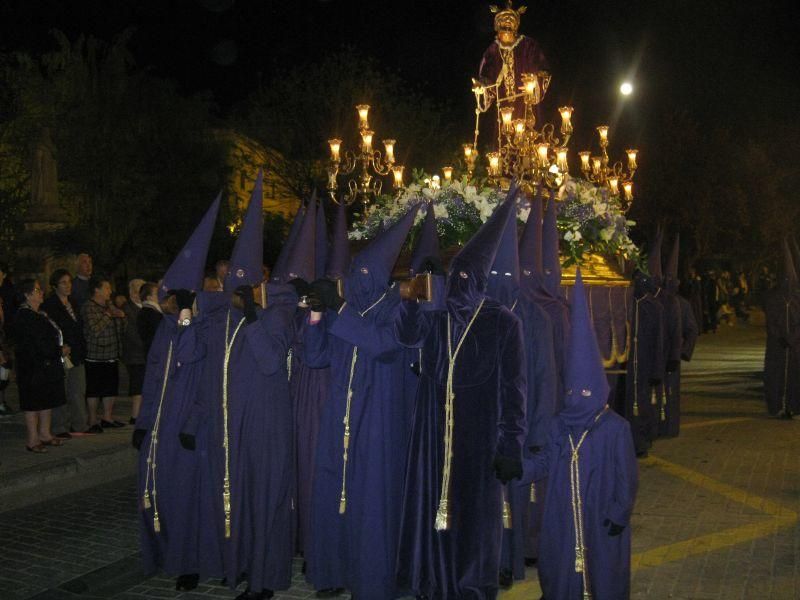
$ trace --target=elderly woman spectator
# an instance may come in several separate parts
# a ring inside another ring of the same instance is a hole
[[[135,424],[142,402],[142,390],[146,360],[146,353],[137,326],[137,320],[142,308],[142,302],[140,298],[140,291],[145,281],[136,277],[128,283],[128,295],[129,301],[121,308],[126,315],[122,351],[122,360],[128,372],[128,394],[132,399],[131,416],[128,424]]]
[[[113,419],[114,400],[118,394],[119,379],[118,368],[125,314],[111,303],[111,286],[108,279],[93,276],[90,280],[89,286],[91,297],[82,307],[81,314],[87,346],[86,369],[86,395],[90,433],[101,433],[103,428],[125,427],[124,423]],[[98,400],[103,404],[103,417],[98,425],[97,418]]]
[[[72,296],[72,277],[66,269],[58,269],[50,276],[50,282],[53,292],[43,303],[42,308],[49,318],[57,324],[63,335],[64,342],[71,350],[69,356],[65,361],[66,375],[65,381],[66,395],[66,404],[53,410],[52,429],[57,437],[69,438],[71,433],[86,433],[88,426],[85,399],[86,382],[84,361],[86,356],[86,345],[79,310]]]
[[[34,279],[23,279],[18,286],[20,305],[12,327],[16,345],[16,367],[20,406],[25,415],[26,433],[26,450],[39,454],[48,452],[46,446],[59,446],[64,443],[61,439],[53,437],[50,429],[52,409],[65,404],[64,371],[64,358],[70,355],[70,347],[64,343],[62,333],[56,324],[40,310],[44,297],[40,283]]]

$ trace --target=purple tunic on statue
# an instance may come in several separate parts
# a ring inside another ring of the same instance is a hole
[[[269,284],[269,307],[265,310],[258,309],[258,320],[248,325],[241,311],[228,305],[219,306],[219,299],[213,298],[215,305],[207,321],[205,335],[207,354],[202,391],[184,428],[184,432],[196,432],[203,465],[201,513],[203,517],[201,576],[225,576],[232,588],[239,576],[246,572],[249,589],[254,591],[286,589],[290,586],[294,528],[293,412],[289,391],[287,356],[294,334],[293,319],[298,299],[291,287],[283,284]],[[225,424],[223,404],[227,403],[228,470],[230,483],[230,536],[226,537],[226,527],[223,486],[226,473]],[[224,390],[226,346],[229,352],[227,371],[227,390]],[[201,313],[205,304],[199,302]]]
[[[136,427],[147,431],[139,452],[139,468],[138,499],[142,558],[145,573],[150,574],[161,568],[169,575],[198,573],[199,490],[198,455],[181,447],[178,434],[199,390],[205,347],[197,333],[201,325],[199,317],[189,327],[177,327],[177,317],[166,315],[161,321],[148,354],[142,396],[143,400]],[[154,521],[157,510],[160,531],[155,531]]]

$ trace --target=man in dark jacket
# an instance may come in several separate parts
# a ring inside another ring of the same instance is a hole
[[[149,351],[157,330],[162,320],[162,312],[161,307],[158,302],[158,287],[156,283],[151,282],[147,282],[141,285],[139,295],[142,301],[142,307],[137,316],[136,323],[138,334],[142,342],[145,359]]]

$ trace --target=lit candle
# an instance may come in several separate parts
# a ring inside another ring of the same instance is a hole
[[[628,170],[632,171],[636,170],[637,166],[637,155],[638,151],[635,149],[628,149],[626,151],[628,158]]]
[[[449,166],[446,166],[442,168],[443,175],[446,182],[450,182],[452,180],[453,168]]]
[[[607,144],[608,140],[608,135],[609,127],[605,125],[597,126],[597,131],[599,135],[601,145]]]
[[[536,74],[528,73],[524,73],[520,76],[523,83],[522,89],[530,101],[532,100],[537,103],[539,99],[538,89],[539,87]]]
[[[356,108],[359,118],[359,128],[364,129],[369,129],[368,117],[370,106],[366,104],[358,104]]]
[[[559,107],[559,112],[561,116],[562,121],[561,128],[561,133],[571,133],[573,129],[571,122],[571,118],[573,111],[573,107],[569,106]]]
[[[370,130],[365,130],[361,132],[362,142],[362,152],[372,152],[372,140],[374,132]]]
[[[331,157],[331,162],[339,162],[340,158],[340,151],[342,140],[340,139],[334,138],[327,141],[330,147]]]
[[[633,198],[633,181],[624,181],[623,184],[624,195],[626,200],[630,202]]]
[[[536,146],[536,150],[540,166],[547,167],[549,163],[548,155],[549,147],[549,143],[537,143]]]
[[[486,154],[489,162],[489,175],[495,176],[499,174],[500,155],[496,152],[491,152]]]
[[[619,190],[618,185],[619,181],[618,177],[614,175],[611,175],[608,180],[609,188],[612,195],[619,195]]]
[[[556,163],[559,170],[563,173],[568,173],[568,167],[567,148],[561,147],[556,149],[556,153],[557,159]]]
[[[525,129],[525,121],[522,119],[516,119],[513,123],[514,129],[516,134],[520,135],[524,133]]]
[[[397,165],[392,168],[394,179],[394,186],[397,188],[403,187],[403,178],[404,166],[400,165]]]
[[[578,153],[581,161],[581,167],[582,171],[587,172],[590,168],[590,151],[582,151]]]
[[[467,159],[471,158],[473,153],[473,146],[470,144],[463,144],[463,148],[464,154]]]
[[[500,109],[502,122],[506,128],[510,128],[512,123],[513,115],[513,106],[506,106]]]
[[[430,187],[435,190],[439,190],[441,186],[440,182],[440,178],[438,175],[434,175],[430,183]]]
[[[594,174],[598,174],[600,172],[601,166],[601,158],[597,156],[595,156],[591,158],[592,166],[592,170]]]
[[[385,160],[387,164],[391,164],[395,161],[394,152],[394,146],[396,141],[392,139],[387,139],[382,142],[385,148]]]

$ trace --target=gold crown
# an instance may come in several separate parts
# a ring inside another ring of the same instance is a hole
[[[521,15],[525,13],[528,7],[524,5],[515,10],[512,5],[512,0],[507,0],[505,8],[501,10],[497,5],[490,5],[490,12],[495,15],[494,20],[495,29],[497,30],[498,25],[500,22],[508,20],[513,21],[513,28],[516,30],[519,26],[521,19]]]

